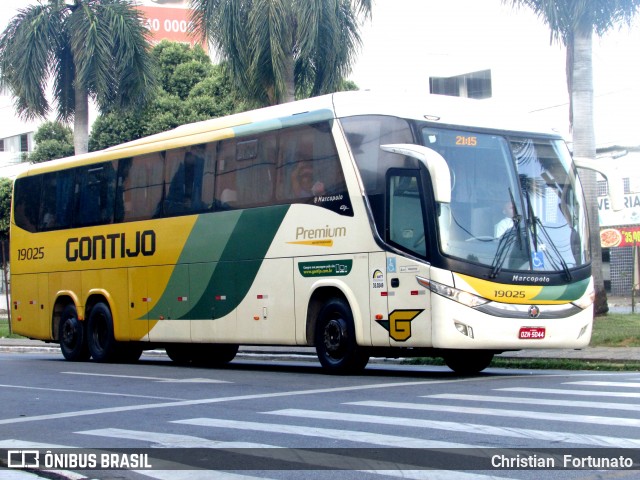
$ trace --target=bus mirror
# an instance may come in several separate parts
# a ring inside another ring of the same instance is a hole
[[[618,165],[615,165],[615,162],[609,162],[606,166],[602,162],[580,157],[575,157],[574,162],[577,168],[591,170],[600,173],[606,179],[608,186],[609,198],[612,210],[617,211],[624,209],[624,181]]]
[[[437,152],[427,147],[413,144],[390,144],[388,145],[381,145],[381,149],[384,151],[401,155],[405,155],[417,159],[426,166],[430,174],[436,203],[451,203],[451,174],[448,166],[444,158]]]

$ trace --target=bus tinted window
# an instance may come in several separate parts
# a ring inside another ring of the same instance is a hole
[[[49,174],[43,175],[41,206],[38,229],[42,231],[49,230],[67,228],[71,227],[74,202],[75,182],[75,177],[76,169],[69,169]]]
[[[131,159],[120,160],[117,197],[121,208],[119,221],[129,221],[144,220],[162,216],[163,176],[164,155],[161,151],[149,154],[138,156]]]
[[[265,135],[258,138],[231,139],[220,142],[218,149],[218,162],[216,191],[223,208],[241,208],[266,205],[273,203],[273,194],[275,179],[276,141],[274,135]]]
[[[39,219],[40,199],[42,188],[42,175],[33,177],[26,177],[16,180],[13,199],[14,207],[14,220],[17,226],[30,232],[36,232]]]
[[[113,223],[114,214],[117,162],[104,162],[104,163],[78,168],[76,196],[76,203],[74,221],[74,226],[86,226]]]
[[[315,126],[307,126],[282,132],[280,140],[279,165],[277,195],[278,200],[301,201],[307,201],[311,198],[345,191],[344,179],[331,133],[326,124]]]
[[[207,167],[205,160],[205,146],[200,146],[167,150],[164,182],[165,186],[164,215],[169,216],[202,212],[211,209],[213,195],[213,173],[211,164]]]

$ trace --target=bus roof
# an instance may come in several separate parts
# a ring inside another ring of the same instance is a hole
[[[484,128],[518,132],[526,132],[559,136],[550,129],[537,127],[529,121],[502,113],[491,102],[440,95],[426,95],[422,97],[374,93],[367,91],[352,91],[331,94],[198,122],[180,126],[174,129],[121,144],[99,151],[32,165],[20,176],[37,174],[72,166],[86,165],[99,161],[106,161],[161,150],[239,136],[240,132],[249,133],[281,128],[287,124],[296,123],[294,118],[305,116],[307,120],[335,118],[371,114],[396,116],[418,120],[425,120],[444,125],[475,128]],[[319,116],[313,113],[322,112]]]

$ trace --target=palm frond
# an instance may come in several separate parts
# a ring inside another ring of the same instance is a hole
[[[16,107],[20,115],[27,119],[46,116],[51,109],[46,97],[46,84],[52,73],[52,67],[55,63],[55,55],[58,48],[60,25],[59,11],[50,4],[40,5],[20,9],[18,13],[10,22],[0,37],[0,84],[4,87],[8,88],[16,99]]]

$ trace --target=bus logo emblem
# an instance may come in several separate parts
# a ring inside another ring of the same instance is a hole
[[[420,314],[424,310],[395,310],[389,314],[389,320],[376,320],[379,324],[389,332],[389,336],[394,340],[400,342],[408,340],[411,336],[411,321]]]
[[[531,318],[538,318],[540,314],[540,310],[538,306],[530,306],[528,311],[530,319]]]

